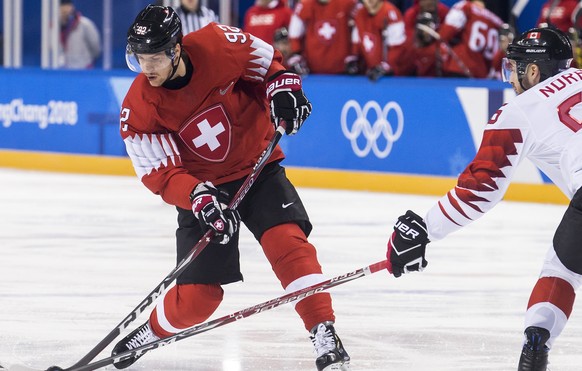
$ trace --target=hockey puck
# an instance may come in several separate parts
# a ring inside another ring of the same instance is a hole
[[[53,366],[49,367],[46,371],[63,371],[63,369],[57,366]]]

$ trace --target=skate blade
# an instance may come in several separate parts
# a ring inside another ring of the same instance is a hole
[[[349,361],[341,364],[339,363],[332,364],[323,369],[322,371],[349,371],[351,370]]]

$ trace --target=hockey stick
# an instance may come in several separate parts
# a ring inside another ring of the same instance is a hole
[[[179,341],[184,339],[228,324],[277,307],[289,303],[308,297],[331,288],[377,272],[385,269],[388,261],[384,260],[365,267],[340,275],[313,285],[284,295],[210,321],[203,323],[182,331],[171,336],[114,356],[105,358],[86,365],[74,366],[62,371],[90,371],[132,358],[136,356],[141,356],[150,351]],[[34,369],[26,368],[11,368],[7,371],[35,371]],[[58,368],[50,368],[54,370],[63,370]]]
[[[428,34],[432,37],[441,45],[443,45],[447,52],[459,66],[462,69],[465,76],[470,78],[473,77],[469,69],[465,64],[452,49],[446,42],[442,41],[439,33],[430,27],[424,24],[420,23],[416,25],[416,28]]]
[[[210,228],[197,243],[193,247],[186,257],[180,261],[177,265],[150,293],[147,297],[102,340],[90,351],[81,359],[67,370],[76,368],[86,365],[98,355],[102,351],[150,305],[159,297],[161,296],[172,283],[202,251],[210,242],[214,232]],[[239,205],[268,161],[274,149],[284,133],[286,126],[284,122],[281,122],[268,145],[258,159],[252,170],[228,205],[229,209],[236,209]]]

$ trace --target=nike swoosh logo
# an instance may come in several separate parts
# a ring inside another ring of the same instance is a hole
[[[219,92],[221,95],[225,95],[232,85],[233,85],[234,81],[233,81],[224,89],[220,89]]]
[[[284,209],[292,205],[293,204],[295,203],[293,202],[291,202],[286,204],[284,203],[282,204],[282,208]]]

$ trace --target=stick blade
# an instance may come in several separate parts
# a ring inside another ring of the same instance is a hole
[[[16,365],[18,364],[12,365],[8,365],[4,363],[0,364],[0,371],[44,371],[39,369],[29,367],[22,365]]]

